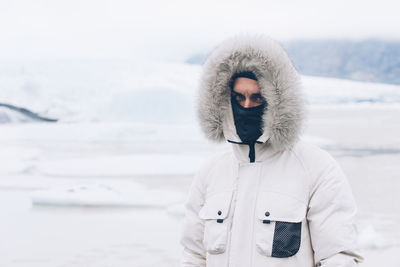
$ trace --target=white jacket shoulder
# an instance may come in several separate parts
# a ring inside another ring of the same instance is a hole
[[[297,158],[301,163],[308,174],[310,178],[310,184],[315,184],[320,179],[326,178],[325,174],[333,169],[336,169],[341,172],[341,168],[336,160],[325,150],[311,143],[304,141],[298,141],[295,145],[292,150]],[[333,177],[336,179],[345,179],[345,175],[340,175]]]

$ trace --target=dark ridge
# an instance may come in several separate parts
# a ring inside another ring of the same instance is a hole
[[[0,103],[0,107],[5,107],[12,110],[16,111],[29,117],[40,121],[53,122],[57,122],[58,120],[59,119],[55,119],[44,117],[25,108],[15,106],[10,104],[4,103]]]

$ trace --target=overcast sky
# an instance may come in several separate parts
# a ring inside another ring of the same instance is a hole
[[[0,0],[0,59],[46,59],[91,57],[98,58],[157,58],[182,60],[192,53],[207,51],[223,39],[236,33],[243,32],[265,33],[278,40],[329,38],[344,38],[355,39],[376,38],[400,40],[400,1],[392,0],[339,0],[333,1],[311,0],[277,0],[273,1],[263,0],[240,1],[226,0],[204,0],[200,1],[180,0],[149,0],[145,1],[123,0],[68,0],[64,1],[50,0]]]

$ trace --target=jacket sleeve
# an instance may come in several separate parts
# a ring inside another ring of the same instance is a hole
[[[363,262],[363,258],[357,251],[357,232],[355,226],[356,205],[348,182],[339,165],[328,153],[324,152],[326,156],[320,157],[314,162],[311,174],[315,177],[315,181],[311,189],[311,193],[309,203],[307,216],[312,244],[314,252],[314,258],[316,266],[327,267],[348,267],[357,266],[359,262]]]
[[[201,208],[204,204],[204,189],[201,172],[198,172],[193,181],[190,188],[188,198],[185,205],[185,217],[183,225],[183,230],[180,243],[183,247],[183,254],[181,260],[181,267],[206,267],[206,254],[203,245],[204,222],[199,218],[198,213]]]

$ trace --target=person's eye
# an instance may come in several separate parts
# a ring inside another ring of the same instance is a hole
[[[256,95],[252,97],[252,100],[255,102],[260,103],[264,103],[265,101],[265,99],[260,95]]]
[[[245,97],[242,95],[235,92],[232,92],[232,94],[236,100],[236,101],[240,102],[245,100]]]
[[[245,99],[246,98],[242,95],[236,95],[236,100],[239,101],[244,101]]]

